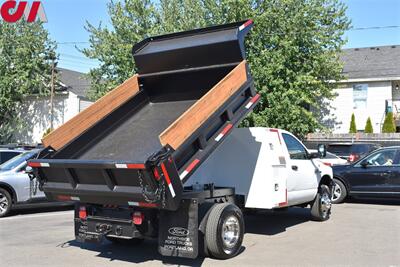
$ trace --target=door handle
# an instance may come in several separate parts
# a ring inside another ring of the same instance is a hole
[[[297,171],[298,170],[298,166],[294,165],[291,166],[292,170]]]

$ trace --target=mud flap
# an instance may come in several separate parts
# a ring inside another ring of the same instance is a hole
[[[198,255],[198,203],[196,199],[182,199],[180,207],[177,211],[161,211],[159,223],[159,239],[158,241],[159,245],[158,249],[160,254],[164,256],[176,256],[188,258],[196,258]]]

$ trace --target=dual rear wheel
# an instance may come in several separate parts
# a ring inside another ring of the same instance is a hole
[[[236,256],[240,251],[244,235],[244,221],[242,212],[236,205],[228,203],[219,203],[221,204],[216,204],[211,208],[206,225],[205,237],[206,245],[210,254],[214,257],[220,259],[227,259]]]

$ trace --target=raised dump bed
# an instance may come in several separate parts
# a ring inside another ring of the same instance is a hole
[[[132,77],[88,108],[44,138],[43,143],[46,148],[37,159],[30,162],[30,166],[34,167],[47,197],[51,199],[75,199],[85,203],[148,206],[172,210],[177,209],[183,192],[183,184],[224,138],[254,107],[259,97],[255,92],[252,79],[245,60],[244,38],[251,26],[251,21],[225,25],[149,38],[134,46],[133,52],[138,74]]]

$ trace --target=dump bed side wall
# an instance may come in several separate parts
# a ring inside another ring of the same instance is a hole
[[[217,111],[221,104],[226,102],[230,97],[236,93],[247,80],[246,62],[243,61],[208,92],[169,127],[160,135],[161,145],[169,145],[176,150],[179,146],[183,144],[185,140],[197,130],[211,115]]]
[[[42,141],[45,147],[51,147],[57,150],[63,147],[97,123],[97,122],[105,117],[114,110],[137,94],[139,90],[138,78],[137,74],[129,79],[112,91],[100,99],[92,105],[46,136]]]

